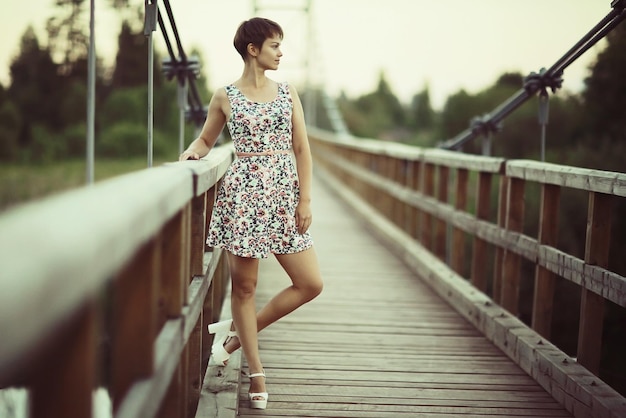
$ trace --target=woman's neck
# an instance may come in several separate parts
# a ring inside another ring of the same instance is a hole
[[[251,65],[245,65],[240,81],[244,86],[256,89],[261,89],[268,85],[269,80],[265,74],[265,70],[263,70],[255,66]]]

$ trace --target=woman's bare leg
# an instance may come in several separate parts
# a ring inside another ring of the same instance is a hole
[[[292,254],[276,255],[278,261],[289,276],[292,282],[292,285],[284,289],[272,299],[256,314],[257,322],[257,332],[259,331],[313,299],[322,292],[323,284],[316,254],[313,248]],[[232,352],[241,346],[238,338],[234,338],[226,343],[225,348],[228,352]],[[235,323],[239,335],[240,331]]]
[[[292,281],[292,285],[284,289],[267,303],[257,314],[257,319],[258,329],[261,330],[286,315],[313,299],[320,294],[323,288],[323,284],[314,247],[300,252],[291,254],[276,255],[276,258]]]
[[[258,348],[258,337],[257,318],[255,302],[255,294],[258,276],[259,259],[245,258],[228,253],[228,260],[232,283],[231,300],[231,308],[233,320],[238,336],[238,341],[241,345],[248,364],[250,374],[262,372],[263,370]],[[251,379],[250,392],[266,392],[264,379]]]

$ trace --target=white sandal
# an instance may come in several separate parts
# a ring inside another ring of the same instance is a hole
[[[250,408],[255,409],[266,409],[269,396],[267,392],[261,392],[257,393],[248,393],[250,404]],[[262,377],[265,379],[266,375],[265,375],[264,371],[259,373],[255,373],[248,375],[249,378]]]
[[[215,334],[214,341],[211,350],[211,357],[213,361],[213,364],[220,366],[226,366],[230,357],[230,353],[228,353],[224,347],[224,345],[229,338],[237,337],[237,332],[231,330],[232,323],[232,319],[226,320],[208,325],[208,332],[211,334]]]

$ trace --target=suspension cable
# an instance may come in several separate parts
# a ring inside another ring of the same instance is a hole
[[[201,99],[195,82],[200,72],[200,65],[197,58],[189,57],[184,50],[169,0],[163,0],[168,18],[169,24],[175,40],[178,55],[175,53],[173,45],[160,12],[158,14],[158,23],[165,42],[169,57],[162,62],[162,70],[168,81],[176,77],[180,87],[187,85],[191,94],[186,95],[188,107],[185,111],[186,120],[194,122],[197,127],[203,123],[206,116],[206,112]]]
[[[183,62],[186,62],[187,58],[181,43],[180,38],[175,21],[170,4],[169,0],[164,0],[164,4],[169,18],[170,24],[174,33],[174,37],[175,37],[180,56]]]
[[[164,40],[171,60],[176,61],[177,61],[176,57],[175,55],[169,38],[160,12],[158,14],[158,20],[159,26],[163,35]]]

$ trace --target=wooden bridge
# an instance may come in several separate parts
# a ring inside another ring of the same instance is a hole
[[[261,355],[268,374],[269,408],[265,412],[249,410],[246,400],[245,361],[237,351],[226,368],[207,367],[211,341],[205,325],[228,314],[228,269],[221,251],[205,248],[204,239],[216,188],[234,153],[227,144],[213,151],[206,161],[175,163],[127,175],[6,212],[0,219],[0,387],[19,386],[27,387],[31,417],[94,417],[92,397],[95,387],[107,388],[115,417],[220,417],[261,415],[311,417],[527,416],[626,417],[626,399],[599,378],[603,310],[607,302],[626,308],[626,279],[607,268],[612,205],[626,196],[626,175],[622,174],[416,148],[365,140],[337,139],[324,132],[310,132],[315,157],[314,224],[312,228],[326,286],[320,297],[260,334]],[[566,280],[582,288],[577,358],[570,357],[550,342],[555,280]],[[555,248],[560,192],[572,189],[588,195],[588,222],[584,260]],[[541,188],[541,214],[538,236],[527,235],[524,228],[524,189]],[[288,280],[270,258],[262,263],[258,300],[262,303]],[[531,328],[519,319],[520,284],[535,280]],[[521,265],[533,263],[534,277],[528,277]]]

